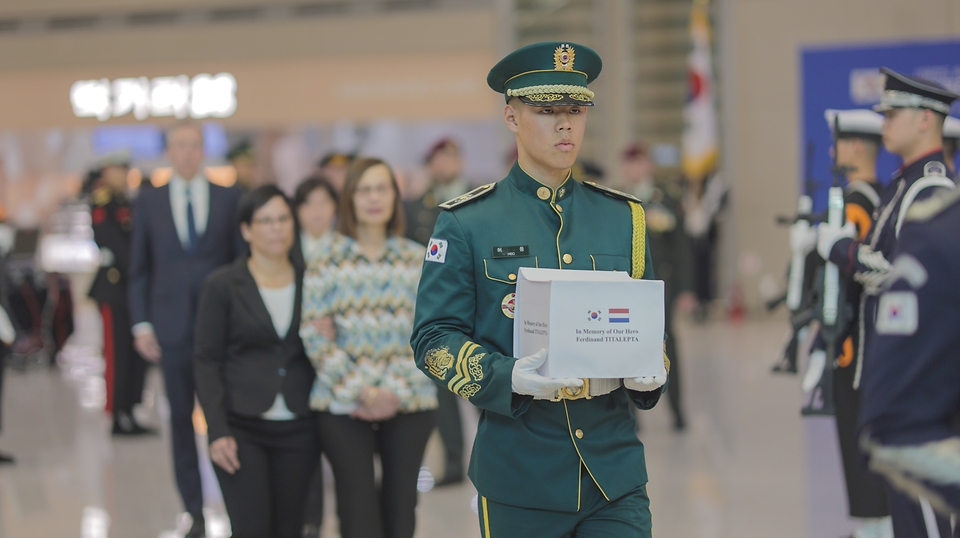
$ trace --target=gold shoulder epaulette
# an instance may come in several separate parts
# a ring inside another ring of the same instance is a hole
[[[462,195],[440,204],[439,207],[445,210],[450,210],[459,207],[482,197],[492,192],[496,186],[496,183],[491,183],[479,187],[468,192]]]
[[[100,187],[92,191],[91,198],[95,205],[99,206],[103,206],[109,203],[112,199],[112,193],[109,188],[105,187]]]
[[[641,203],[641,200],[627,193],[622,192],[612,188],[589,181],[584,181],[583,185],[611,197],[634,202]]]
[[[925,200],[916,202],[912,204],[906,215],[906,221],[911,222],[921,222],[928,221],[956,203],[960,200],[960,188],[953,188],[955,189],[944,190]]]

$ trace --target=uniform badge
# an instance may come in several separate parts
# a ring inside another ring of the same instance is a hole
[[[575,58],[575,51],[573,47],[568,44],[562,44],[556,48],[554,55],[555,71],[572,71]]]
[[[503,299],[501,303],[501,309],[504,315],[510,319],[514,319],[515,315],[515,293],[508,293]]]
[[[448,370],[454,366],[455,358],[449,351],[449,347],[442,347],[440,348],[432,349],[427,352],[425,359],[425,363],[430,373],[439,379],[444,379]]]
[[[448,243],[445,239],[430,238],[430,239],[426,248],[425,261],[440,263],[445,263],[445,259]]]
[[[919,312],[917,295],[913,292],[907,291],[892,291],[884,293],[880,296],[876,326],[877,333],[883,335],[914,335],[917,329]]]

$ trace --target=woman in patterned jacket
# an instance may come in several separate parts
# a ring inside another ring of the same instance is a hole
[[[342,195],[337,225],[338,232],[327,255],[309,261],[304,286],[301,334],[307,353],[318,373],[311,396],[311,406],[318,414],[321,443],[334,472],[341,535],[345,538],[413,538],[418,476],[426,444],[433,429],[436,394],[432,382],[417,369],[409,343],[418,284],[425,253],[424,247],[403,237],[404,221],[396,177],[383,161],[368,158],[355,161],[350,168]],[[381,488],[374,481],[374,454],[379,453],[382,467]]]

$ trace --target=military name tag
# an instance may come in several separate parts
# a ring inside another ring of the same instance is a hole
[[[521,246],[500,246],[492,248],[492,257],[495,259],[499,258],[530,257],[529,246],[523,245]]]

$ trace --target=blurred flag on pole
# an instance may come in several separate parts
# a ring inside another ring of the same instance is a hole
[[[682,135],[682,170],[689,179],[701,180],[713,171],[718,159],[719,152],[711,46],[712,33],[709,16],[709,0],[693,0],[689,30],[692,47],[688,57],[688,96],[684,111],[684,131]]]

